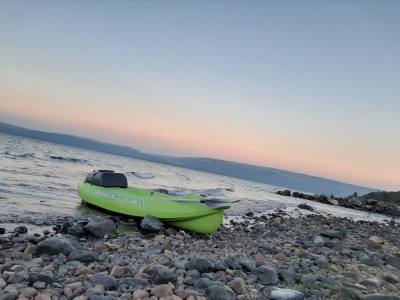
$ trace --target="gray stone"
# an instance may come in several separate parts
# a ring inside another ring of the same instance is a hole
[[[242,258],[244,257],[240,258],[237,261],[242,268],[244,270],[250,272],[254,271],[256,268],[256,261],[252,259],[248,258]]]
[[[30,283],[41,282],[49,283],[53,282],[54,276],[51,272],[30,272],[29,275],[29,281]]]
[[[76,244],[72,241],[68,239],[56,237],[52,237],[38,243],[36,250],[36,253],[40,255],[44,254],[53,255],[57,255],[61,253],[67,256],[74,250],[77,248]]]
[[[285,288],[286,289],[275,289],[271,291],[270,298],[272,300],[300,300],[304,299],[304,294],[299,291]]]
[[[321,236],[317,235],[313,237],[313,244],[318,247],[323,246],[325,241],[324,240]]]
[[[9,276],[8,281],[7,279],[8,284],[12,284],[21,283],[25,281],[28,277],[26,272],[22,271],[24,272],[13,273]]]
[[[360,300],[400,300],[400,297],[398,296],[385,295],[381,294],[368,294],[370,295],[365,295],[360,297]]]
[[[173,271],[165,266],[158,265],[149,269],[147,272],[155,283],[159,284],[171,282],[175,282],[177,279],[177,277]]]
[[[90,281],[92,284],[94,286],[98,284],[99,284],[103,285],[106,290],[110,290],[115,289],[116,285],[115,281],[112,277],[102,273],[97,273],[90,277]]]
[[[400,269],[400,254],[396,253],[395,255],[389,255],[385,257],[385,259],[386,263],[395,267],[398,269]]]
[[[78,249],[76,249],[69,254],[68,259],[72,261],[79,261],[84,263],[88,263],[96,261],[98,258],[98,256],[96,252]]]
[[[262,283],[262,284],[271,285],[276,284],[278,281],[278,279],[276,271],[272,268],[270,268],[266,266],[259,266],[254,272],[257,277],[258,281]]]
[[[114,300],[119,299],[113,296],[107,295],[108,296],[100,295],[93,295],[88,299],[93,300]]]
[[[326,237],[333,239],[333,238],[340,239],[344,239],[346,235],[345,231],[341,230],[327,230],[329,231],[324,231],[320,233],[321,236]]]
[[[311,206],[307,204],[303,203],[301,204],[300,205],[299,203],[298,208],[311,211],[314,211],[314,208]]]
[[[186,262],[185,268],[189,270],[191,269],[195,269],[201,273],[213,271],[215,266],[213,262],[206,258],[202,257],[194,257],[196,258],[192,258],[187,264]]]
[[[207,278],[201,278],[194,281],[193,287],[195,290],[203,292],[208,288],[217,284],[213,281]]]
[[[67,228],[66,230],[69,235],[75,236],[79,238],[85,236],[86,233],[84,229],[81,225],[77,224],[76,224]]]
[[[379,278],[375,277],[371,277],[373,278],[364,279],[366,280],[361,281],[361,284],[365,286],[370,288],[375,289],[379,288],[382,284],[382,282]]]
[[[18,291],[14,292],[12,292],[0,293],[0,300],[14,300],[18,298]]]
[[[301,276],[301,281],[303,284],[310,285],[316,282],[318,278],[316,275],[312,274],[304,274],[302,275]]]
[[[146,231],[153,232],[158,232],[162,229],[163,225],[163,223],[158,219],[154,217],[150,216],[147,216],[143,218],[140,224],[140,227]]]
[[[229,287],[223,286],[214,285],[206,289],[205,294],[205,295],[208,299],[217,300],[234,300],[236,299],[236,295]]]
[[[86,231],[97,237],[102,238],[107,234],[111,234],[115,231],[117,226],[116,225],[113,221],[107,218],[98,218],[90,221],[85,227]]]

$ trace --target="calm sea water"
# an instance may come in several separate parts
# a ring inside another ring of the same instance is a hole
[[[124,173],[128,176],[129,185],[146,189],[163,188],[180,193],[195,192],[215,197],[241,201],[235,204],[227,213],[235,215],[251,210],[262,212],[277,207],[294,207],[306,201],[279,196],[273,193],[279,188],[271,186],[219,175],[114,155],[35,140],[0,133],[0,218],[13,216],[17,217],[28,216],[78,214],[87,212],[81,204],[75,188],[88,172],[98,169],[110,169]],[[310,204],[323,212],[363,219],[380,218],[366,213],[315,203]]]

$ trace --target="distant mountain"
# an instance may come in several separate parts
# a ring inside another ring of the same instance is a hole
[[[0,122],[0,132],[8,134],[41,140],[76,147],[120,155],[145,160],[163,163],[227,176],[268,184],[280,187],[284,187],[321,194],[334,194],[338,196],[344,196],[355,193],[364,194],[377,190],[368,187],[358,186],[324,178],[272,168],[215,159],[207,158],[185,157],[176,157],[160,155],[155,155],[144,153],[132,148],[99,141],[92,139],[71,135],[47,132],[29,129]]]

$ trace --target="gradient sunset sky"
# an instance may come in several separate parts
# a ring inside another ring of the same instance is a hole
[[[398,190],[400,186],[400,1],[347,1],[2,1],[0,11],[0,119],[14,124],[51,131],[65,132],[131,146],[143,151],[184,156],[206,156],[281,168],[375,187]]]

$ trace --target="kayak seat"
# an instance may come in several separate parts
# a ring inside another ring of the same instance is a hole
[[[114,187],[127,188],[128,186],[127,179],[125,175],[121,173],[115,173],[114,171],[108,170],[97,170],[99,171],[94,171],[88,174],[85,181],[92,184],[99,186],[106,187]]]

